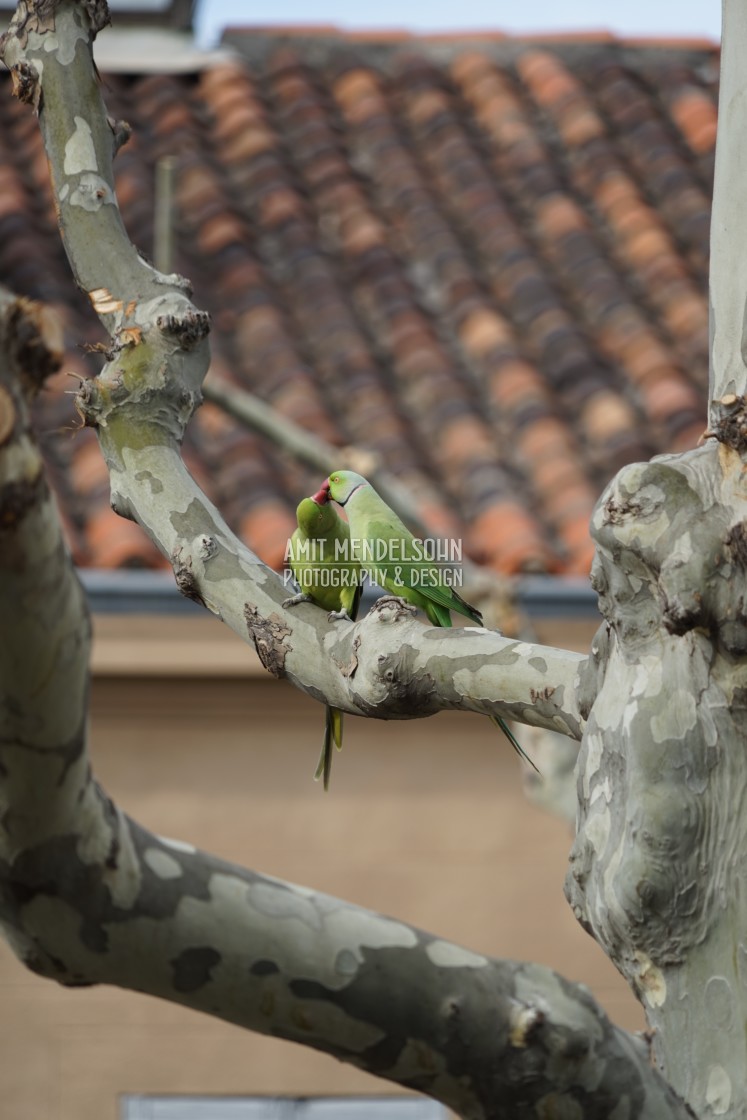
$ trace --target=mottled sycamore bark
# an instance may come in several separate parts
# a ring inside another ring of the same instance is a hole
[[[64,984],[114,983],[162,996],[253,1029],[306,1043],[389,1079],[435,1096],[468,1118],[559,1112],[602,1118],[622,1108],[629,1117],[682,1117],[683,1107],[664,1081],[649,1068],[646,1049],[612,1026],[584,990],[537,966],[489,960],[398,922],[225,863],[181,843],[153,836],[122,814],[92,778],[87,756],[86,709],[89,624],[81,590],[72,572],[29,428],[26,397],[16,361],[3,368],[13,409],[0,455],[0,622],[6,671],[0,679],[0,920],[10,943],[29,967]],[[333,625],[311,606],[283,613],[284,585],[236,540],[185,470],[178,449],[207,365],[206,319],[190,305],[183,280],[157,274],[128,245],[111,186],[111,153],[126,129],[107,125],[92,72],[87,21],[101,19],[100,7],[45,3],[21,8],[3,50],[19,93],[38,107],[60,213],[60,224],[75,276],[112,334],[111,354],[97,382],[85,386],[78,403],[88,423],[96,427],[111,474],[113,502],[120,513],[137,519],[173,562],[179,584],[255,644],[267,669],[355,711],[401,719],[451,706],[487,711],[503,696],[499,710],[579,738],[583,722],[575,694],[585,659],[523,645],[475,628],[445,634],[423,626],[398,601],[388,601],[361,626]]]
[[[488,960],[394,921],[218,861],[206,853],[151,835],[121,814],[91,778],[85,740],[88,626],[82,597],[66,556],[25,413],[27,388],[7,333],[1,334],[3,390],[12,406],[0,446],[0,648],[21,651],[0,678],[0,916],[11,944],[31,968],[68,984],[112,982],[163,996],[257,1030],[300,1041],[443,1100],[465,1117],[671,1117],[691,1114],[674,1090],[693,1104],[698,1116],[746,1116],[743,946],[744,588],[744,365],[713,375],[722,400],[711,412],[713,434],[698,452],[628,468],[613,482],[594,513],[598,557],[594,577],[606,620],[589,658],[515,641],[475,627],[448,632],[422,626],[400,602],[389,600],[359,624],[331,623],[311,605],[283,611],[287,589],[232,534],[184,468],[179,447],[207,366],[207,318],[191,305],[183,279],[158,274],[127,241],[112,188],[111,157],[128,130],[106,121],[91,62],[89,33],[103,22],[103,4],[27,0],[0,48],[20,96],[38,108],[72,271],[112,335],[103,373],[80,394],[80,412],[97,431],[111,475],[113,506],[139,522],[173,563],[178,585],[255,645],[266,668],[342,709],[386,719],[424,716],[447,706],[499,714],[583,740],[578,779],[579,825],[567,887],[573,908],[640,993],[655,1031],[654,1052],[667,1080],[650,1068],[645,1050],[609,1023],[587,994],[540,967]],[[741,350],[742,319],[735,312],[724,327],[723,351]]]
[[[737,0],[726,0],[711,250],[711,397],[708,432],[700,449],[623,469],[601,498],[591,524],[598,551],[593,576],[605,621],[592,652],[599,683],[580,755],[578,779],[579,817],[566,891],[579,918],[596,937],[639,995],[651,1026],[655,1061],[699,1117],[747,1117],[747,491],[747,344],[747,8]]]
[[[221,861],[188,845],[151,834],[121,813],[94,780],[88,761],[86,727],[90,626],[83,593],[71,566],[30,426],[28,402],[53,359],[40,336],[41,315],[27,304],[0,297],[0,928],[20,959],[35,972],[71,986],[110,983],[160,996],[246,1027],[309,1045],[397,1083],[430,1094],[466,1117],[554,1115],[681,1118],[686,1112],[670,1088],[649,1066],[646,1048],[612,1025],[584,989],[537,965],[491,960],[388,918]]]
[[[599,504],[592,522],[598,551],[593,579],[608,623],[598,634],[594,652],[602,675],[579,759],[579,821],[566,890],[575,910],[636,990],[647,1011],[657,1063],[700,1116],[747,1116],[745,1019],[747,1015],[747,916],[744,888],[747,877],[747,622],[744,605],[747,558],[743,454],[728,445],[711,441],[690,456],[666,457],[622,470]]]
[[[737,0],[723,0],[722,49],[719,100],[719,111],[711,231],[710,308],[711,357],[710,364],[710,395],[713,403],[727,396],[744,394],[746,390],[747,332],[746,300],[747,292],[747,153],[745,142],[747,135],[747,8]],[[718,419],[712,403],[709,416],[712,424]]]

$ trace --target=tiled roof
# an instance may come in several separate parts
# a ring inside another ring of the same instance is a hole
[[[718,55],[715,46],[627,46],[609,38],[541,43],[504,38],[459,40],[343,36],[328,30],[315,36],[252,32],[232,38],[245,57],[226,58],[193,75],[105,75],[107,108],[133,125],[133,139],[116,157],[117,187],[125,222],[137,247],[151,253],[154,165],[162,155],[177,159],[177,268],[193,281],[196,302],[212,314],[215,372],[250,390],[332,444],[365,447],[411,488],[426,517],[443,531],[463,532],[468,552],[501,570],[585,573],[590,564],[589,516],[604,483],[626,462],[693,446],[704,428],[708,365],[707,282],[709,213],[715,139]],[[35,121],[4,83],[0,100],[0,281],[59,307],[68,333],[68,370],[92,373],[98,358],[79,348],[103,337],[82,295],[74,291],[55,226],[45,162]],[[263,558],[280,566],[297,501],[321,480],[207,404],[197,412],[184,445],[188,464],[236,529]],[[67,377],[60,375],[40,403],[40,426],[76,559],[88,566],[150,565],[162,562],[135,526],[109,511],[107,479],[92,433],[77,426]]]

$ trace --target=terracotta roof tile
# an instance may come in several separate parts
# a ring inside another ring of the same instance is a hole
[[[674,305],[684,296],[697,296],[698,290],[659,215],[644,199],[629,169],[604,129],[601,117],[591,101],[592,95],[559,59],[545,51],[527,51],[517,58],[517,68],[535,102],[543,109],[565,143],[572,149],[573,159],[568,165],[574,184],[606,224],[612,239],[613,252],[630,277],[641,283],[650,308],[659,314],[661,326],[669,328],[668,318]],[[707,367],[708,340],[707,307],[702,299],[698,301],[699,310],[683,333],[689,359]],[[600,128],[595,136],[578,136],[568,127],[582,111],[593,115]],[[557,74],[563,79],[564,97],[548,98],[545,91],[548,78]],[[656,268],[645,266],[655,262]]]
[[[510,574],[531,571],[544,572],[556,570],[559,565],[556,557],[538,532],[537,524],[526,509],[516,503],[505,501],[493,504],[475,519],[470,526],[470,537],[472,553],[477,561],[493,565],[500,571]]]
[[[591,560],[588,517],[603,484],[625,461],[694,444],[703,429],[707,380],[707,253],[717,93],[714,47],[621,47],[606,35],[519,41],[498,35],[445,37],[359,36],[298,28],[279,34],[266,29],[232,40],[247,52],[192,75],[107,76],[109,111],[132,121],[135,135],[116,160],[122,217],[140,249],[151,253],[154,165],[162,155],[176,159],[177,269],[193,280],[197,303],[212,313],[214,369],[335,446],[354,444],[377,455],[410,489],[416,503],[442,531],[464,535],[468,552],[503,571],[587,571]],[[103,337],[85,300],[75,293],[59,243],[42,148],[33,116],[10,98],[5,77],[0,107],[0,276],[7,285],[60,307],[71,368],[93,372],[98,361],[78,348]],[[265,560],[280,565],[298,499],[320,482],[279,450],[207,405],[198,411],[184,441],[187,463],[232,524]],[[46,451],[75,554],[88,564],[162,564],[136,527],[110,513],[107,482],[90,431],[77,431],[71,401],[58,383],[38,402]]]
[[[562,277],[565,294],[570,297],[587,330],[599,350],[637,390],[642,380],[641,370],[628,365],[630,335],[645,341],[649,350],[658,354],[659,365],[668,367],[673,378],[688,379],[673,354],[668,353],[648,318],[648,309],[637,304],[627,282],[608,255],[604,228],[596,232],[593,218],[577,196],[569,194],[562,168],[539,138],[539,134],[513,85],[509,74],[500,72],[487,57],[473,55],[467,69],[451,68],[464,79],[462,91],[468,99],[493,146],[494,166],[512,200],[534,225],[539,247],[553,271]],[[665,417],[648,413],[651,419],[669,431],[671,439],[677,439],[683,428],[683,417],[679,412]],[[630,401],[647,410],[647,397],[637,391]],[[496,109],[490,117],[483,110],[487,102]],[[693,358],[693,371],[698,371],[698,358]],[[692,414],[684,419],[685,425],[694,419]],[[703,285],[697,297],[703,302]],[[675,304],[669,314],[676,316]]]

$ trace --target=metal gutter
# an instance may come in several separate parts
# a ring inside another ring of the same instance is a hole
[[[203,608],[182,596],[177,590],[172,574],[167,571],[147,571],[79,569],[78,574],[84,587],[92,611],[101,614],[116,614],[193,615],[203,613]],[[587,580],[546,576],[533,576],[516,579],[516,594],[519,607],[531,618],[571,618],[581,620],[600,619],[596,597]],[[370,595],[368,606],[375,596]]]

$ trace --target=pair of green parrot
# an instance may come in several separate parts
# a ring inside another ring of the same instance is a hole
[[[374,571],[376,582],[392,594],[423,610],[432,626],[451,627],[451,611],[456,611],[482,627],[482,615],[441,580],[433,578],[434,562],[425,558],[422,545],[364,477],[352,471],[338,470],[331,473],[317,493],[301,502],[297,509],[298,527],[292,535],[290,545],[290,565],[300,589],[299,594],[285,601],[284,607],[310,601],[330,613],[330,618],[355,619],[361,596],[361,567]],[[324,740],[315,779],[323,778],[324,788],[328,790],[333,744],[341,750],[343,713],[330,705],[326,707]],[[491,721],[501,729],[519,755],[534,766],[501,717],[490,716]],[[331,503],[331,499],[344,508],[348,519],[344,522]]]

